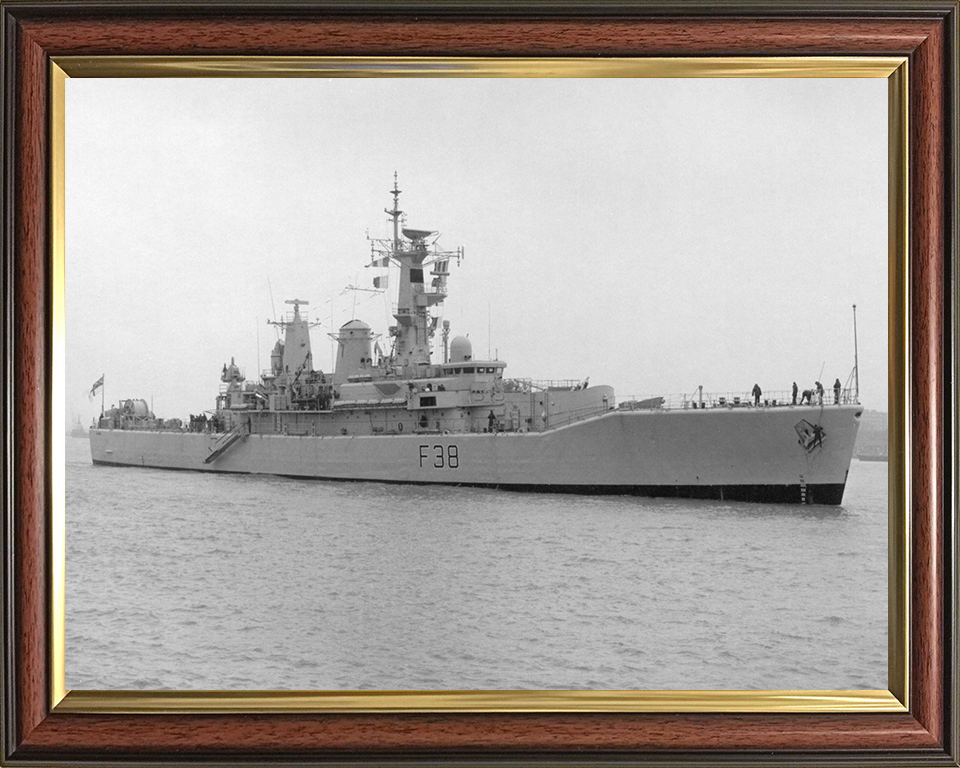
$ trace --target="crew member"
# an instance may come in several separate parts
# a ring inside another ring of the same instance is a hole
[[[792,387],[792,404],[795,405],[797,404],[798,386],[794,380]]]
[[[492,410],[491,410],[488,416],[488,425],[490,433],[495,431],[496,416]]]
[[[822,448],[823,442],[824,431],[823,427],[818,424],[813,426],[814,437],[813,446],[820,447]]]
[[[762,390],[756,382],[751,392],[753,396],[755,406],[759,406],[760,400],[762,394]]]
[[[833,386],[835,398],[835,404],[839,404],[840,402],[841,384],[839,378],[837,378]]]

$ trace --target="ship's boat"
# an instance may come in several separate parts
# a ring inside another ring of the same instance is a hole
[[[431,241],[435,231],[401,227],[400,190],[393,184],[393,238],[373,241],[370,266],[397,268],[396,303],[384,350],[369,324],[355,319],[333,334],[337,343],[334,370],[326,373],[313,366],[307,301],[292,298],[290,314],[275,323],[284,333],[271,352],[270,367],[255,380],[248,380],[233,359],[221,369],[221,385],[212,411],[181,421],[157,419],[143,400],[127,400],[104,414],[90,436],[93,463],[240,473],[261,473],[308,478],[476,486],[557,492],[604,493],[790,503],[841,504],[862,409],[851,389],[800,401],[728,395],[657,396],[617,403],[613,389],[584,380],[548,381],[508,378],[503,360],[476,358],[469,337],[450,337],[450,322],[439,323],[435,310],[447,297],[451,264],[463,259],[463,250],[444,251]],[[440,360],[435,362],[432,347],[440,335]]]

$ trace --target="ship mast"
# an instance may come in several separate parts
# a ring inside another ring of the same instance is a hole
[[[285,331],[284,341],[275,348],[281,359],[280,370],[273,373],[288,373],[298,378],[304,371],[308,372],[313,370],[309,331],[311,327],[319,326],[320,322],[310,322],[300,311],[301,305],[308,305],[309,301],[294,299],[284,302],[293,306],[293,313],[282,320],[267,320],[267,323]]]
[[[442,303],[447,295],[446,281],[449,274],[449,262],[453,257],[459,262],[463,255],[462,247],[452,251],[443,251],[436,246],[436,231],[401,227],[402,210],[398,207],[400,192],[395,172],[392,209],[383,209],[391,218],[393,226],[393,241],[371,239],[371,261],[368,266],[387,266],[392,263],[400,268],[396,303],[393,314],[398,324],[390,327],[390,334],[393,338],[390,365],[394,372],[404,376],[411,376],[431,362],[431,339],[435,334],[438,318],[431,315],[431,308]]]
[[[395,170],[394,177],[394,186],[391,192],[393,199],[393,210],[385,209],[385,212],[391,216],[393,221],[393,251],[396,252],[400,250],[399,227],[399,221],[403,212],[400,210],[398,204],[400,192],[398,185],[397,173]]]

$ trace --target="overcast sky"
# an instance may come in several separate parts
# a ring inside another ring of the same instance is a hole
[[[441,311],[455,335],[470,335],[478,359],[489,352],[508,362],[507,376],[584,379],[614,386],[618,396],[749,390],[756,381],[766,392],[846,380],[854,365],[852,303],[858,306],[861,400],[869,409],[887,409],[887,84],[883,79],[299,79],[68,79],[66,86],[66,192],[67,414],[88,423],[101,404],[86,397],[92,382],[105,373],[107,405],[126,397],[152,398],[158,416],[181,417],[214,407],[222,365],[233,356],[250,378],[267,365],[276,332],[265,322],[292,297],[310,301],[315,367],[331,369],[330,332],[355,316],[385,335],[394,294],[342,292],[349,285],[372,288],[367,235],[386,238],[394,170],[398,175],[408,226],[440,231],[443,248],[465,247],[466,259],[451,269],[450,295]]]

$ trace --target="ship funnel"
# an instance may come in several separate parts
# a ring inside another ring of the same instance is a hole
[[[370,374],[373,363],[371,347],[373,336],[370,326],[359,320],[352,320],[341,327],[336,339],[338,343],[338,347],[335,370],[335,381],[340,382],[346,381],[349,376],[364,374]]]

